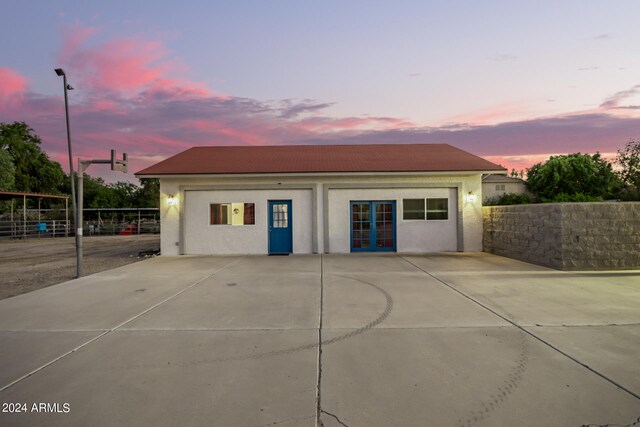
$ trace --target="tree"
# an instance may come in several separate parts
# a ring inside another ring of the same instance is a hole
[[[611,198],[620,187],[620,181],[612,169],[612,164],[601,158],[599,152],[592,156],[587,154],[576,153],[567,155],[551,156],[545,164],[537,163],[527,170],[527,186],[530,191],[547,201],[571,200],[576,197],[580,200],[592,200],[596,198]]]
[[[137,196],[137,207],[154,208],[159,208],[159,179],[153,178],[144,178],[140,180],[141,187],[138,189]]]
[[[512,168],[509,174],[510,177],[523,179],[524,177],[524,170],[517,170],[514,168]]]
[[[620,167],[619,176],[623,183],[634,188],[636,191],[640,190],[640,140],[630,140],[625,146],[625,147],[617,152],[616,162]]]
[[[0,147],[0,190],[10,190],[14,189],[15,179],[15,168],[12,157],[6,149]]]
[[[40,147],[41,140],[25,122],[15,122],[11,124],[0,123],[0,149],[7,152],[13,160],[15,170],[14,177],[14,186],[16,190],[49,193],[59,193],[64,185],[65,175],[59,163],[50,160]]]
[[[112,184],[108,186],[110,191],[113,195],[114,203],[115,203],[114,207],[125,208],[139,207],[139,201],[137,195],[139,188],[135,185],[129,182],[119,181],[119,182]]]
[[[83,194],[84,208],[101,208],[116,207],[116,198],[114,193],[105,183],[103,179],[99,177],[95,178],[85,173],[83,176]]]

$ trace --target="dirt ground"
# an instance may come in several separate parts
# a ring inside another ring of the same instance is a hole
[[[72,236],[68,238],[55,238],[20,240],[0,240],[0,300],[73,279],[76,273],[76,263],[75,240]],[[83,241],[84,274],[88,275],[139,261],[146,258],[137,256],[141,250],[159,250],[160,240],[159,234],[134,236],[99,236],[85,237]]]

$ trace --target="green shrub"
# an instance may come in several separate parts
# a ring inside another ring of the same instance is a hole
[[[488,199],[482,204],[485,206],[513,205],[522,204],[529,204],[534,202],[529,195],[520,193],[508,193],[501,196]]]
[[[579,202],[599,202],[603,200],[602,197],[593,196],[582,193],[569,194],[561,193],[556,195],[552,198],[543,198],[540,200],[544,203],[556,203]]]
[[[632,186],[627,186],[621,190],[618,195],[619,198],[624,201],[640,201],[640,189],[636,188]]]

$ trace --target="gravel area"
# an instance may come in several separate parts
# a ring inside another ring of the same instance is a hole
[[[20,240],[0,240],[0,299],[3,299],[70,280],[75,278],[76,268],[75,240],[72,236],[68,238],[51,238]],[[146,258],[138,256],[139,252],[147,250],[159,250],[160,235],[136,235],[134,236],[97,236],[85,237],[83,241],[84,247],[83,255],[85,276],[139,261]]]

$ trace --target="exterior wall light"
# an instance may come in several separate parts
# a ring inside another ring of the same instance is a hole
[[[177,200],[175,196],[173,195],[169,195],[167,199],[167,204],[170,206],[174,206],[177,204]]]
[[[467,196],[467,201],[473,203],[477,200],[477,196],[471,192],[469,192]]]

